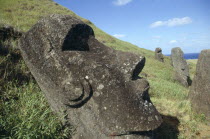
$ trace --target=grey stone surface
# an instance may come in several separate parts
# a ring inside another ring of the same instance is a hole
[[[156,48],[155,51],[155,59],[156,59],[161,62],[164,62],[164,58],[162,53],[162,49],[160,48]]]
[[[150,100],[148,92],[149,88],[148,80],[138,77],[145,64],[145,58],[131,53],[123,52],[114,50],[104,45],[96,40],[92,28],[81,21],[70,16],[60,15],[52,15],[41,20],[28,31],[20,40],[20,48],[24,59],[29,68],[45,95],[52,109],[58,112],[66,111],[68,115],[67,119],[76,129],[76,133],[72,138],[79,139],[108,139],[114,135],[116,139],[131,138],[152,138],[152,131],[161,125],[162,119],[160,115]]]
[[[192,85],[190,89],[189,96],[192,103],[191,103],[194,110],[201,114],[201,113],[205,114],[205,115],[210,122],[210,49],[206,50],[201,51],[197,64],[196,69],[196,73],[193,80]]]
[[[181,48],[177,47],[171,50],[171,60],[172,66],[173,66],[175,71],[174,78],[176,80],[182,84],[183,86],[188,87],[191,83],[191,81],[189,75],[189,69],[188,65],[186,61],[183,57],[183,50],[182,52]]]

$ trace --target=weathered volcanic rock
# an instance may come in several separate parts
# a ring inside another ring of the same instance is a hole
[[[52,15],[41,20],[28,31],[20,40],[20,48],[24,59],[42,90],[45,94],[52,109],[58,112],[66,111],[68,115],[68,121],[77,128],[76,133],[73,138],[80,139],[109,139],[112,135],[118,138],[124,138],[128,137],[135,138],[151,138],[152,131],[161,125],[162,119],[150,100],[148,92],[149,86],[148,81],[138,76],[145,64],[145,58],[134,54],[114,50],[104,45],[96,40],[92,28],[81,21],[70,16],[58,15]]]
[[[164,58],[162,53],[162,49],[160,48],[156,48],[155,51],[155,59],[156,59],[161,62],[164,62]]]
[[[191,81],[189,75],[189,70],[188,65],[186,61],[183,57],[183,50],[182,52],[181,48],[177,47],[175,48],[173,48],[171,52],[171,58],[172,66],[173,66],[175,71],[174,78],[176,80],[180,82],[183,86],[187,87],[189,86]]]
[[[208,119],[210,120],[210,49],[206,50],[201,51],[197,64],[196,69],[196,73],[191,86],[189,95],[192,103],[192,107],[199,113],[201,113],[205,114]]]

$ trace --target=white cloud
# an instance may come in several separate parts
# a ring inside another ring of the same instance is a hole
[[[133,0],[116,0],[112,3],[118,6],[122,6],[127,4],[131,2]]]
[[[153,23],[150,25],[150,28],[153,28],[165,25],[165,22],[161,21],[157,21]]]
[[[125,34],[114,34],[113,36],[117,38],[122,38],[126,36]]]
[[[162,26],[166,26],[170,27],[183,25],[192,23],[192,19],[189,17],[184,17],[182,18],[173,18],[166,21],[157,21],[151,24],[150,27],[150,28],[154,28]]]
[[[177,43],[177,40],[172,40],[168,43],[172,44]]]

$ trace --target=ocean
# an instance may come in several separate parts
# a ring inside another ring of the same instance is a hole
[[[198,59],[200,53],[186,53],[185,55],[184,53],[184,58],[187,59]],[[167,54],[166,56],[171,56]]]

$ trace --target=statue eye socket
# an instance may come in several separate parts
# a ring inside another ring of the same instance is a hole
[[[85,24],[74,24],[73,26],[72,24],[72,29],[69,31],[64,40],[64,42],[62,46],[62,51],[89,51],[89,49],[88,40],[90,36],[94,36],[94,33],[91,27]]]

